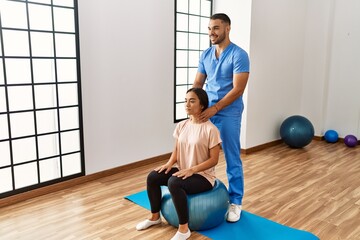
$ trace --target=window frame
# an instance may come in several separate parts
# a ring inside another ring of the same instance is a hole
[[[0,82],[0,88],[4,89],[6,105],[6,111],[0,111],[0,117],[5,116],[7,124],[7,138],[0,137],[0,143],[8,143],[10,164],[0,164],[0,171],[4,169],[11,171],[12,190],[0,192],[0,198],[3,198],[57,183],[65,181],[85,175],[84,139],[83,134],[82,99],[81,90],[80,56],[79,39],[78,0],[63,2],[58,1],[59,5],[53,4],[54,0],[44,1],[33,1],[7,0],[7,2],[25,4],[27,28],[7,27],[3,27],[0,8],[0,42],[1,52],[0,56],[3,78],[3,83]],[[29,55],[7,55],[6,47],[4,41],[4,31],[28,33]],[[29,60],[30,64],[30,75],[31,81],[27,83],[9,83],[7,73],[7,62],[11,59],[15,60],[20,59]],[[31,88],[32,96],[32,108],[16,110],[11,109],[9,102],[11,98],[9,95],[9,89],[14,88],[25,87]],[[29,7],[51,8],[51,30],[31,28]],[[14,162],[14,145],[16,140],[34,139],[35,145],[35,158],[25,160],[18,162]],[[28,113],[33,115],[33,134],[25,134],[17,136],[13,136],[12,124],[14,124],[13,114],[21,114]],[[32,34],[37,35],[46,34],[52,37],[53,56],[45,56],[33,55]],[[53,81],[43,82],[36,82],[34,74],[34,62],[37,60],[48,60],[53,63],[54,77]],[[23,166],[28,166],[32,163],[36,168],[36,175],[37,182],[27,185],[17,187],[15,169]],[[38,89],[46,86],[52,86],[55,91],[52,99],[55,103],[55,106],[37,107]],[[57,136],[52,139],[57,139],[53,146],[56,150],[54,155],[40,157],[39,138],[53,135]],[[38,129],[39,114],[52,111],[57,113],[53,115],[55,131],[39,132]],[[63,10],[73,10],[74,15],[71,15],[71,25],[74,24],[72,30],[68,30],[60,29],[64,26],[54,25],[60,22],[55,20],[55,11],[60,11]],[[61,36],[67,36],[75,40],[74,46],[75,56],[65,55],[56,43],[56,39]],[[60,80],[59,75],[60,62],[67,63],[74,60],[73,65],[75,80]],[[53,159],[59,167],[59,177],[47,178],[42,175],[41,164],[48,163]],[[59,96],[61,89],[73,89],[77,103],[61,105],[60,101],[64,100],[68,101],[68,94],[64,97]],[[78,144],[77,149],[64,152],[65,146],[61,139],[70,134],[75,134],[75,138],[71,138]],[[75,114],[77,119],[71,121],[76,122],[74,127],[66,128],[63,123],[66,110],[76,110]],[[72,172],[64,166],[66,162],[65,159],[71,160],[70,164],[75,164],[72,160],[76,159],[76,170]],[[70,87],[76,85],[76,89]]]
[[[204,29],[203,23],[206,21],[206,27],[213,11],[213,4],[214,0],[198,0],[200,5],[198,14],[194,14],[192,9],[193,5],[190,5],[191,0],[175,0],[175,13],[174,11],[175,18],[174,37],[175,41],[174,50],[174,123],[181,121],[187,118],[184,107],[185,100],[180,98],[185,95],[187,89],[191,88],[193,83],[198,66],[198,61],[194,64],[190,65],[189,62],[194,61],[190,59],[189,55],[193,54],[192,58],[197,55],[198,59],[203,51],[212,45],[208,36],[207,27]],[[187,48],[178,48],[181,42],[177,35],[181,33],[187,36]],[[186,30],[179,29],[180,21],[177,16],[186,16],[188,25]],[[190,48],[190,35],[199,36],[198,48]],[[185,52],[187,57],[185,66],[180,66],[178,60],[181,57],[177,54],[181,51]],[[198,31],[190,30],[192,22],[190,18],[194,19],[199,18],[199,27]],[[182,11],[178,10],[180,1],[187,2],[187,11]],[[186,72],[186,80],[179,79],[180,69],[185,70]],[[207,3],[208,9],[204,9],[202,7],[203,3]],[[207,44],[201,44],[205,42],[200,40],[206,37],[207,39]],[[192,77],[190,72],[190,71],[192,71]]]

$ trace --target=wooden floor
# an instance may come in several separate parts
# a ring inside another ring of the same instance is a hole
[[[342,143],[331,144],[320,141],[314,141],[303,149],[291,149],[281,144],[267,149],[243,156],[246,191],[243,204],[245,210],[272,220],[292,227],[309,231],[315,234],[323,240],[343,239],[350,240],[360,240],[360,146],[353,148],[348,148]],[[128,195],[144,189],[145,185],[145,177],[155,164],[123,172],[61,191],[49,194],[9,206],[0,208],[0,240],[27,239],[45,240],[56,239],[66,240],[75,239],[169,239],[175,234],[176,229],[164,223],[144,231],[135,231],[135,224],[149,215],[146,210],[124,199]],[[221,155],[221,160],[217,168],[218,177],[227,184],[224,159]],[[208,239],[194,232],[191,239]]]

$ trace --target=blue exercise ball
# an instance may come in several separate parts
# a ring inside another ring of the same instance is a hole
[[[311,122],[306,118],[302,116],[296,115],[287,118],[283,121],[280,127],[280,135],[282,140],[289,146],[293,148],[301,148],[309,144],[312,140],[314,136],[314,128]]]
[[[338,141],[338,133],[334,130],[327,130],[325,133],[324,137],[327,142],[330,143],[334,143]]]
[[[217,179],[214,186],[211,190],[204,192],[196,194],[192,194],[187,196],[188,200],[189,218],[189,228],[194,231],[210,229],[215,227],[219,225],[225,221],[225,216],[229,206],[229,195],[226,187],[221,181]],[[178,216],[171,197],[170,193],[167,188],[162,188],[161,213],[168,223],[176,228],[179,225]]]

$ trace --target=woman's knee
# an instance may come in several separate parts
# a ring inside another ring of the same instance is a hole
[[[182,184],[181,178],[174,176],[173,176],[169,178],[168,183],[168,188],[170,192],[175,191],[180,188],[181,188],[181,184]]]
[[[150,172],[147,177],[147,184],[149,184],[156,183],[158,181],[160,177],[159,173],[154,170]]]

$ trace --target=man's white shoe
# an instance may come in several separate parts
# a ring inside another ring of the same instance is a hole
[[[227,217],[227,221],[230,222],[236,222],[240,219],[242,207],[241,205],[231,204],[230,205],[228,211]]]

